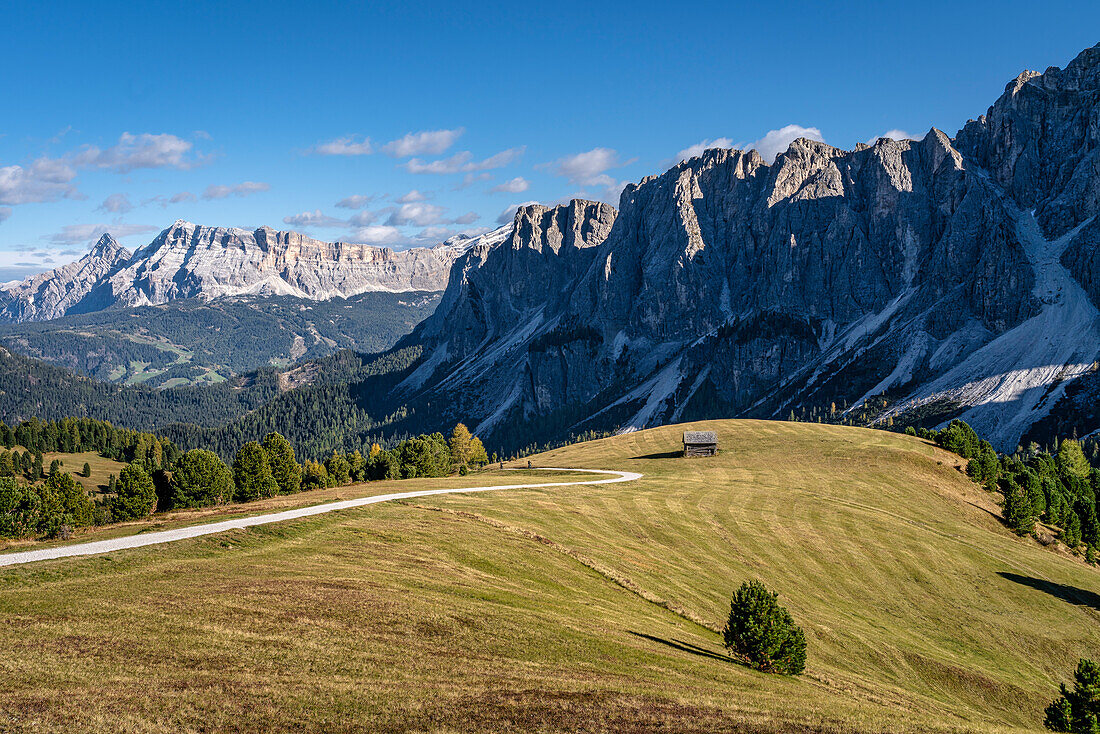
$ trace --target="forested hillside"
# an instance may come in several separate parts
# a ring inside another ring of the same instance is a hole
[[[283,366],[304,360],[318,359],[345,348],[370,354],[387,349],[435,309],[440,294],[431,292],[370,292],[344,299],[314,301],[291,297],[240,297],[206,301],[192,298],[156,306],[108,310],[59,318],[51,321],[0,325],[0,343],[13,351],[105,381],[163,387],[213,383],[266,366]]]

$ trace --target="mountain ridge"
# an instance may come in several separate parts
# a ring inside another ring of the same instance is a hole
[[[16,322],[51,320],[65,315],[90,313],[115,306],[128,307],[156,305],[187,298],[213,299],[229,296],[290,296],[313,300],[344,298],[371,291],[443,291],[453,261],[480,242],[502,240],[509,231],[504,226],[478,236],[456,236],[435,246],[395,250],[371,245],[320,241],[293,231],[279,231],[265,226],[252,231],[238,228],[202,226],[179,219],[148,244],[132,253],[120,246],[109,234],[104,234],[88,254],[75,262],[0,289],[0,320]]]
[[[438,310],[401,343],[424,346],[422,362],[394,399],[432,405],[443,422],[462,417],[486,436],[542,425],[537,441],[592,429],[632,430],[675,420],[723,416],[779,417],[813,411],[863,412],[867,420],[936,424],[959,415],[1007,451],[1066,399],[1066,387],[1094,373],[1100,353],[1095,269],[1100,247],[1095,215],[1100,206],[1100,45],[1084,51],[1065,68],[1019,75],[983,116],[966,124],[954,138],[934,128],[919,141],[884,139],[846,151],[804,138],[795,141],[769,165],[757,152],[715,148],[624,189],[612,226],[588,243],[588,266],[573,276],[564,258],[541,282],[564,282],[518,309],[490,309],[516,288],[505,276],[517,251],[538,250],[535,233],[522,229],[517,214],[513,247],[496,246],[454,270]],[[1095,417],[1080,432],[1100,428]],[[573,210],[595,204],[572,201]]]

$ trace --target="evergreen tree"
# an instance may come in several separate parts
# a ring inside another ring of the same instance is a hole
[[[367,461],[358,450],[357,450],[347,456],[350,474],[352,481],[359,482],[363,482],[369,479],[367,471]]]
[[[325,467],[328,475],[336,485],[342,485],[347,484],[350,480],[350,465],[346,458],[334,451],[332,455],[325,461]]]
[[[83,477],[87,478],[91,476],[91,470],[90,463],[85,462],[83,467],[82,474]]]
[[[267,455],[272,474],[278,485],[280,493],[287,494],[295,493],[301,490],[302,470],[296,459],[294,450],[289,441],[277,432],[271,432],[264,437],[262,446]]]
[[[245,502],[273,496],[278,493],[279,487],[272,474],[266,453],[258,442],[250,441],[239,449],[233,464],[233,473],[236,490],[235,497],[236,501]]]
[[[778,594],[769,591],[760,581],[749,581],[742,584],[733,597],[729,616],[723,634],[725,646],[733,653],[743,658],[752,666],[765,671],[796,675],[804,671],[806,656],[806,645],[803,631],[795,624],[788,611],[777,602]]]
[[[307,490],[325,488],[329,482],[327,471],[324,466],[318,462],[308,461],[303,464],[302,489]]]
[[[121,471],[115,484],[116,493],[110,503],[110,511],[113,521],[122,521],[144,517],[153,513],[156,507],[156,493],[153,481],[149,474],[138,464],[130,464]]]
[[[1074,687],[1072,691],[1063,683],[1060,687],[1061,696],[1050,704],[1046,710],[1045,724],[1047,728],[1059,732],[1071,732],[1075,734],[1094,734],[1100,730],[1100,666],[1089,659],[1081,659],[1074,674]]]
[[[73,527],[82,527],[94,524],[95,516],[95,505],[82,486],[67,473],[59,472],[53,473],[47,478],[45,486],[49,491],[56,492],[63,517],[61,523]]]
[[[194,449],[186,452],[178,458],[171,476],[169,507],[196,507],[225,504],[233,499],[235,487],[233,473],[217,455],[210,451],[199,449]]]
[[[1034,527],[1035,517],[1032,510],[1032,503],[1027,494],[1014,479],[1008,479],[1004,484],[1004,498],[1003,515],[1006,523],[1017,535],[1025,535],[1031,532]]]

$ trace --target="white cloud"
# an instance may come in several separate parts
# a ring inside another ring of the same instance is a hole
[[[236,185],[231,186],[221,185],[212,185],[207,187],[202,196],[203,199],[208,200],[221,199],[232,196],[244,197],[255,193],[268,191],[270,187],[268,183],[246,181]]]
[[[406,157],[420,155],[437,155],[442,153],[453,145],[456,140],[466,131],[463,127],[451,130],[447,129],[409,133],[382,146],[380,150],[393,157]]]
[[[529,189],[530,185],[528,181],[522,177],[516,177],[508,181],[502,183],[490,189],[490,193],[520,193]]]
[[[64,225],[61,231],[47,236],[50,242],[65,245],[94,242],[100,238],[103,234],[108,233],[117,238],[122,238],[132,235],[159,231],[157,227],[149,225],[115,224],[111,225],[103,224]]]
[[[379,246],[394,246],[408,244],[409,240],[396,227],[385,225],[369,225],[356,231],[352,239],[362,243]]]
[[[466,151],[461,151],[448,158],[429,162],[424,161],[418,158],[412,158],[402,166],[409,172],[415,174],[437,174],[442,175],[463,172],[484,171],[503,167],[508,165],[524,154],[525,146],[507,149],[480,161],[474,161],[472,152]]]
[[[705,139],[680,151],[677,155],[677,162],[689,160],[700,155],[706,150],[717,148],[728,148],[733,147],[733,143],[732,139],[723,137],[712,139]]]
[[[452,220],[453,223],[462,225],[471,224],[479,220],[481,216],[475,212],[471,211]]]
[[[424,243],[428,242],[433,243],[438,243],[451,237],[458,233],[456,230],[445,226],[434,226],[425,228],[415,235],[414,239],[418,242]]]
[[[410,203],[424,201],[428,198],[427,195],[415,189],[413,189],[395,200],[399,203]]]
[[[127,196],[122,193],[116,193],[107,197],[97,209],[99,211],[122,214],[131,211],[134,207]]]
[[[804,138],[824,142],[821,132],[817,127],[804,127],[794,124],[790,124],[778,129],[771,130],[760,139],[745,147],[757,150],[767,163],[772,163],[779,154],[784,152],[795,139]]]
[[[137,135],[126,132],[121,135],[118,144],[104,150],[94,146],[86,147],[75,154],[72,159],[75,165],[99,168],[108,168],[120,173],[126,173],[136,169],[151,168],[170,168],[185,169],[193,167],[198,161],[188,155],[193,146],[191,142],[170,134],[150,134],[146,133]]]
[[[422,227],[439,224],[444,221],[443,215],[446,210],[440,206],[418,202],[414,203],[403,204],[392,212],[386,222],[387,225],[396,226],[412,225]]]
[[[358,141],[357,136],[348,136],[317,144],[312,150],[315,154],[330,156],[351,156],[368,155],[374,152],[369,137]]]
[[[76,176],[76,170],[64,160],[43,157],[26,166],[14,165],[0,168],[0,204],[15,205],[27,203],[54,201],[63,198],[79,198],[77,190],[71,183]]]
[[[499,225],[507,224],[513,221],[518,210],[522,207],[540,203],[536,201],[527,201],[521,203],[512,205],[504,209],[495,221]]]
[[[903,130],[897,129],[891,129],[866,141],[868,145],[873,145],[879,138],[886,138],[898,141],[905,140],[919,140],[923,138],[912,135]]]
[[[318,209],[311,212],[307,211],[296,215],[284,217],[283,222],[288,225],[305,228],[316,227],[340,227],[348,224],[343,220],[325,215]]]
[[[354,209],[361,209],[376,198],[374,195],[352,195],[337,202],[335,206],[339,208]]]
[[[425,162],[417,158],[411,159],[403,165],[408,172],[415,174],[437,174],[441,175],[457,173],[462,171],[472,158],[472,154],[468,151],[462,151],[448,158],[429,162]]]
[[[173,195],[168,202],[173,204],[178,203],[195,201],[196,197],[193,193],[185,191]]]
[[[349,226],[360,228],[373,223],[376,221],[378,215],[370,211],[365,210],[355,213],[348,221]]]
[[[542,167],[549,167],[555,174],[566,178],[575,185],[582,186],[611,186],[617,183],[614,178],[604,172],[611,169],[626,165],[620,161],[616,150],[598,147],[588,151],[565,157]]]
[[[486,181],[491,179],[492,175],[487,172],[472,173],[466,173],[461,182],[456,183],[453,187],[454,190],[462,190],[467,188],[479,181]]]
[[[9,207],[0,207],[0,222],[4,221],[10,217],[12,213],[12,209]]]

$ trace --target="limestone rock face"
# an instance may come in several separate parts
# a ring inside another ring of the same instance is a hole
[[[68,264],[51,271],[30,277],[19,283],[0,290],[0,319],[16,322],[53,319],[64,315],[84,299],[100,280],[131,259],[131,253],[120,245],[108,234],[104,234],[87,254],[76,262]]]
[[[295,232],[278,231],[265,227],[252,231],[233,228],[207,227],[178,220],[149,244],[131,255],[108,235],[81,261],[35,277],[4,291],[0,298],[7,301],[0,315],[15,321],[54,319],[67,313],[85,313],[115,306],[141,306],[188,298],[215,298],[240,295],[286,295],[316,300],[352,296],[368,291],[443,291],[453,261],[483,241],[495,242],[507,235],[508,227],[477,237],[456,237],[433,248],[422,247],[401,251],[367,245],[319,241]]]
[[[468,422],[486,436],[530,429],[532,440],[556,439],[591,428],[624,430],[689,418],[743,415],[782,417],[832,409],[932,424],[960,415],[1002,448],[1009,448],[1064,400],[1066,386],[1086,376],[1100,355],[1099,225],[1100,45],[1084,52],[1065,69],[1020,75],[984,117],[969,123],[954,139],[935,128],[919,141],[882,140],[847,151],[806,139],[797,140],[769,166],[756,151],[711,150],[622,191],[618,215],[589,201],[519,212],[509,239],[471,251],[459,261],[437,313],[407,339],[425,345],[422,365],[398,389],[401,402],[429,401],[435,410]],[[588,237],[569,237],[587,227]]]

